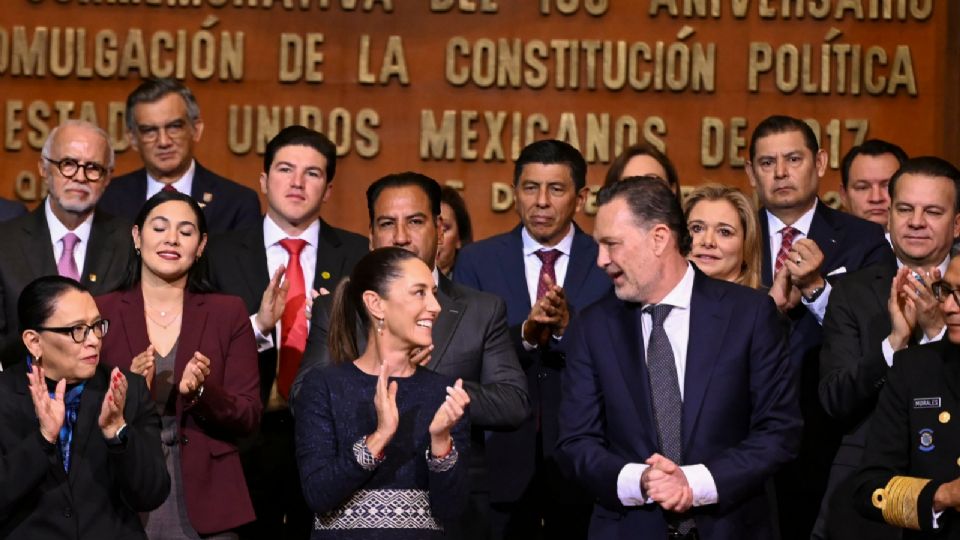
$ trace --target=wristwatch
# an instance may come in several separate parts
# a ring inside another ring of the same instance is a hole
[[[826,285],[815,288],[809,295],[802,295],[805,302],[809,304],[815,302],[822,294],[826,290]]]
[[[127,441],[127,424],[123,424],[116,432],[112,438],[106,439],[107,446],[119,446],[124,445]]]

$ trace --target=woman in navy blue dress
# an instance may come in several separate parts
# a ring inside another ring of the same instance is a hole
[[[425,264],[409,251],[391,247],[372,251],[357,264],[350,277],[340,283],[334,297],[329,341],[334,364],[308,374],[297,400],[296,442],[298,462],[306,501],[316,515],[312,538],[365,538],[415,539],[443,537],[443,523],[458,518],[467,500],[466,472],[469,431],[464,415],[469,399],[460,380],[454,381],[411,362],[415,350],[432,344],[432,326],[440,312],[433,274]],[[367,348],[359,355],[358,340],[362,336],[366,338]]]

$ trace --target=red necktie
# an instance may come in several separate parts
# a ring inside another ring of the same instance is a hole
[[[306,294],[305,289],[304,276],[300,261],[300,254],[307,242],[301,239],[285,239],[278,242],[290,254],[284,278],[289,284],[284,311],[281,320],[281,340],[277,384],[278,392],[284,399],[288,399],[289,391],[297,373],[305,347],[308,332],[305,311]]]
[[[561,254],[560,250],[553,249],[548,250],[543,250],[535,252],[536,256],[541,260],[542,264],[540,271],[537,290],[537,300],[541,299],[548,292],[549,287],[544,277],[549,276],[551,284],[557,284],[555,272],[555,265],[557,260]]]
[[[178,190],[171,184],[165,184],[161,189],[161,191],[172,192],[177,192]]]
[[[790,226],[786,226],[780,231],[782,235],[782,242],[775,261],[774,276],[781,269],[787,257],[796,236],[799,232],[798,230]]]

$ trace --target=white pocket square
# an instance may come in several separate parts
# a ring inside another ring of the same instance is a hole
[[[842,274],[847,272],[846,267],[842,266],[835,269],[827,274],[828,277],[831,276]]]

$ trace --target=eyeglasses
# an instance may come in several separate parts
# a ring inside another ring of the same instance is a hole
[[[53,332],[68,335],[78,344],[83,343],[86,339],[91,331],[98,339],[102,339],[107,334],[109,327],[109,321],[105,319],[101,319],[89,325],[83,324],[78,324],[74,326],[64,327],[37,327],[36,330]]]
[[[941,280],[933,283],[931,286],[932,291],[936,299],[941,303],[946,301],[948,295],[952,295],[954,301],[960,307],[960,291],[955,290],[948,282]]]
[[[137,125],[138,138],[141,142],[152,143],[158,141],[161,128],[168,138],[179,138],[185,135],[189,123],[183,119],[178,119],[162,126],[148,125]]]
[[[46,161],[57,166],[60,173],[64,178],[72,180],[82,168],[84,172],[84,178],[86,181],[95,182],[100,180],[106,176],[108,169],[96,162],[90,162],[82,163],[72,158],[65,158],[59,161],[43,156]]]

